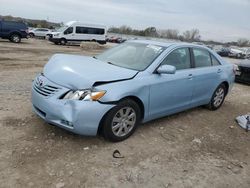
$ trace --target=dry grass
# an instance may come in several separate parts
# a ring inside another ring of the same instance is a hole
[[[106,45],[102,45],[96,42],[81,42],[80,47],[84,50],[99,50],[107,48],[106,47]]]

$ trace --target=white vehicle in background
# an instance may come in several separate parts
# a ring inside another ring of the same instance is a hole
[[[50,41],[56,43],[54,44],[59,44],[64,45],[68,42],[79,42],[77,43],[84,41],[93,41],[97,42],[101,44],[105,44],[106,42],[106,35],[107,31],[106,26],[93,24],[85,24],[80,22],[74,21],[70,21],[72,22],[69,22],[64,26],[60,28],[55,32],[52,32],[52,35],[49,39]]]
[[[29,36],[32,37],[40,37],[44,38],[49,37],[52,31],[50,29],[44,28],[34,28],[30,30],[29,31]]]
[[[242,48],[243,53],[244,57],[244,58],[249,59],[250,57],[250,48]]]

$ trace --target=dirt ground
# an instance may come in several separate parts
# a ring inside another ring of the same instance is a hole
[[[209,111],[202,107],[197,108],[150,122],[139,127],[133,136],[123,142],[117,143],[110,143],[99,137],[84,137],[73,134],[56,127],[49,125],[39,118],[32,112],[30,99],[31,83],[37,73],[41,72],[44,65],[53,53],[65,53],[87,55],[95,55],[101,51],[84,51],[77,46],[57,46],[42,40],[30,39],[24,41],[20,44],[14,44],[4,40],[0,40],[0,157],[0,188],[15,187],[109,187],[158,187],[167,188],[176,187],[180,188],[203,187],[214,187],[223,188],[233,187],[250,188],[250,135],[238,126],[234,120],[236,116],[250,112],[250,86],[235,84],[233,90],[228,96],[223,106],[217,111]],[[113,152],[117,148],[125,158],[117,159],[112,157]]]

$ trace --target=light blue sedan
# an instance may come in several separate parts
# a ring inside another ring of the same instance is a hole
[[[33,82],[32,91],[32,101],[34,112],[49,123],[78,134],[85,135],[96,135],[100,133],[106,138],[111,141],[121,141],[133,134],[139,124],[161,117],[195,107],[205,105],[212,110],[218,109],[222,104],[226,96],[231,89],[235,78],[234,69],[233,65],[226,62],[219,56],[208,48],[192,44],[178,43],[167,43],[152,41],[145,41],[136,40],[129,41],[110,49],[95,57],[90,57],[73,55],[55,54],[49,61],[44,68],[43,73],[39,74]]]

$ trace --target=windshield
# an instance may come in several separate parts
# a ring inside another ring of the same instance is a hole
[[[68,27],[69,26],[63,26],[61,27],[56,30],[57,32],[61,32],[65,31]]]
[[[155,45],[138,43],[132,42],[128,42],[119,45],[106,51],[99,55],[95,57],[100,60],[114,65],[122,67],[139,71],[145,70],[165,49],[164,47]]]

